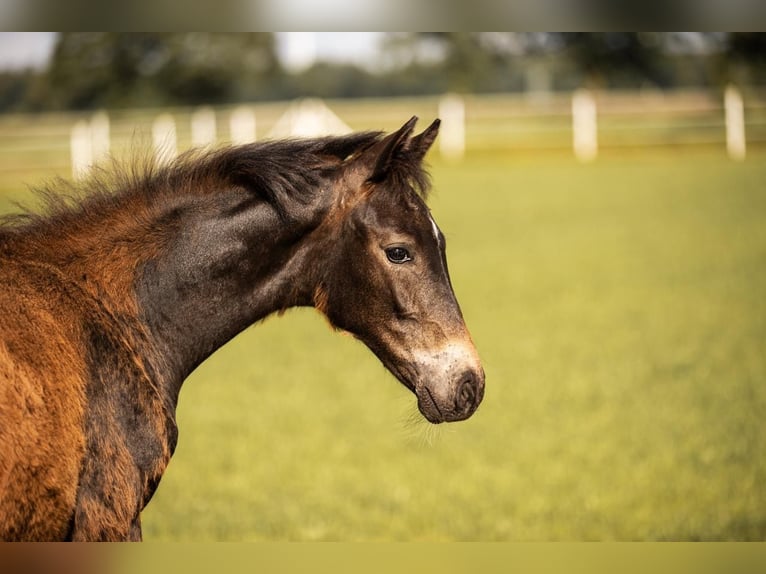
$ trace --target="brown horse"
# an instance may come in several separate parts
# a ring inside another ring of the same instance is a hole
[[[0,538],[6,540],[140,540],[140,513],[152,496],[177,444],[175,411],[182,382],[203,360],[245,328],[273,312],[296,306],[314,306],[336,327],[358,336],[417,398],[420,411],[432,423],[465,419],[473,413],[483,397],[484,374],[449,281],[444,240],[425,203],[428,179],[421,162],[438,133],[438,119],[420,135],[412,136],[415,117],[394,134],[359,133],[341,137],[269,142],[187,154],[168,167],[98,170],[87,183],[75,186],[60,182],[46,191],[48,207],[44,215],[30,213],[6,219],[0,230]]]

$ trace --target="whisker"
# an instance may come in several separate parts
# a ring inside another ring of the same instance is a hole
[[[429,448],[440,442],[446,434],[452,432],[446,425],[442,424],[438,425],[428,422],[419,411],[415,403],[408,401],[406,409],[402,416],[402,429],[405,440],[410,443],[422,448],[427,447]]]

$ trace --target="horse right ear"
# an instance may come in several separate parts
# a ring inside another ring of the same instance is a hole
[[[414,129],[416,123],[418,119],[417,116],[413,116],[410,120],[403,125],[398,131],[393,133],[382,140],[379,144],[372,149],[376,151],[382,148],[375,161],[375,166],[371,175],[368,179],[369,182],[378,183],[385,180],[395,157],[406,144],[410,135]]]
[[[420,134],[412,138],[409,148],[417,161],[422,161],[428,151],[434,142],[438,134],[441,120],[437,118],[434,122]]]

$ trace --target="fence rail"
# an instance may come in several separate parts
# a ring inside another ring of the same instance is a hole
[[[463,155],[491,150],[495,152],[571,152],[584,161],[596,159],[600,153],[631,148],[698,146],[716,147],[736,160],[744,159],[748,151],[766,146],[766,88],[750,89],[742,95],[732,87],[725,92],[690,91],[658,92],[609,92],[566,94],[539,94],[325,101],[325,105],[350,129],[395,129],[413,114],[426,120],[442,115],[446,140],[439,149],[446,159],[459,159]],[[232,141],[239,142],[268,137],[294,102],[273,102],[258,104],[197,109],[184,108],[164,109],[117,110],[104,114],[67,113],[0,116],[0,180],[28,180],[54,173],[65,174],[80,173],[96,150],[108,150],[119,157],[131,148],[150,148],[164,138],[170,154],[201,144]],[[79,130],[88,141],[78,143],[73,133]],[[92,139],[98,130],[100,139]]]

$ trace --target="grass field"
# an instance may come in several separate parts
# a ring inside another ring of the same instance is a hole
[[[738,165],[717,152],[698,151],[611,156],[585,167],[564,156],[473,155],[460,165],[434,164],[432,209],[448,240],[452,279],[487,372],[486,398],[475,416],[466,422],[432,427],[418,420],[414,397],[396,382],[360,343],[330,330],[315,311],[293,311],[250,328],[206,362],[184,385],[178,411],[180,445],[143,519],[145,540],[766,540],[766,157],[752,157]]]

